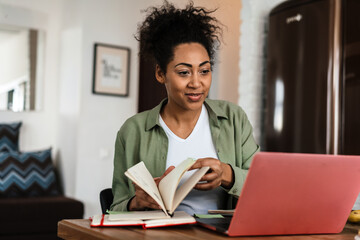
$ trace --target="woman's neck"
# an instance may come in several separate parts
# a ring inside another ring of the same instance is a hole
[[[194,110],[188,110],[180,109],[173,107],[168,104],[166,104],[160,113],[163,120],[172,132],[178,136],[179,137],[185,139],[190,135],[194,128],[198,120],[202,110],[202,108]]]

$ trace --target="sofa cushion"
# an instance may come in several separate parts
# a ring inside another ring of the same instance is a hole
[[[0,236],[7,235],[36,234],[40,234],[52,233],[56,236],[58,220],[67,219],[79,219],[83,218],[84,208],[83,203],[74,199],[62,196],[58,196],[54,197],[37,197],[4,199],[0,199]]]
[[[47,150],[35,152],[0,152],[0,197],[24,197],[47,196],[55,196],[60,194],[59,185],[58,185],[51,156],[51,149],[47,149]]]
[[[17,122],[13,123],[0,123],[0,151],[19,151],[19,138],[20,128],[22,123],[20,122]]]

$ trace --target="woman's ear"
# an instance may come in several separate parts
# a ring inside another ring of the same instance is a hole
[[[165,76],[164,72],[163,72],[158,64],[156,64],[156,67],[155,72],[156,78],[159,83],[164,84],[165,82]]]

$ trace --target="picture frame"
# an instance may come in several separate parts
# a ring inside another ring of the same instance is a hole
[[[95,43],[94,46],[93,76],[93,85],[92,92],[95,94],[107,95],[120,96],[128,96],[129,87],[130,59],[130,49],[126,47],[118,46],[100,43]]]

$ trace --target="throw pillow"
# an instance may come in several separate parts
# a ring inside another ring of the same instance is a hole
[[[0,151],[19,151],[19,143],[18,145],[20,129],[22,123],[21,122],[17,122],[15,123],[0,123]]]
[[[60,194],[59,186],[57,180],[51,156],[51,149],[35,152],[25,152],[21,153],[17,152],[0,152],[0,197],[26,197],[49,196],[55,196]]]

